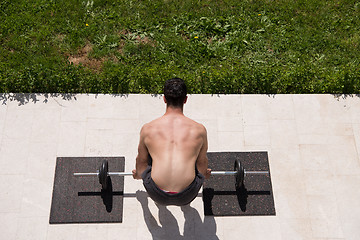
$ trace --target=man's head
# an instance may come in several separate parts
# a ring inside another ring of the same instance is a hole
[[[187,92],[187,88],[184,81],[182,79],[178,78],[174,78],[166,81],[164,87],[164,95],[167,106],[178,107],[182,107],[183,105],[186,101],[187,97],[186,98]]]

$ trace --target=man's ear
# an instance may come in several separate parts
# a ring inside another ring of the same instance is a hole
[[[186,96],[184,100],[184,104],[187,102],[188,96]]]
[[[164,95],[163,97],[164,103],[167,103],[167,101]]]

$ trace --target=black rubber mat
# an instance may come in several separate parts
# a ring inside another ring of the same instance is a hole
[[[76,223],[121,223],[123,211],[123,195],[124,181],[123,177],[109,177],[108,187],[106,191],[102,190],[97,176],[87,177],[77,177],[73,176],[73,172],[96,172],[104,160],[108,160],[109,166],[109,172],[120,172],[124,171],[124,167],[125,161],[124,157],[59,157],[56,162],[56,166],[54,184],[49,224]]]
[[[239,159],[246,170],[251,171],[269,171],[269,175],[252,175],[246,174],[243,187],[236,189],[235,184],[235,176],[214,175],[204,182],[203,194],[204,208],[205,215],[222,216],[237,216],[242,215],[246,216],[259,215],[275,215],[275,210],[272,187],[267,152],[214,152],[208,153],[209,167],[214,171],[234,171],[234,160]]]

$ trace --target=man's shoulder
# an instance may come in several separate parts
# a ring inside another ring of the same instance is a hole
[[[151,128],[161,123],[161,119],[163,118],[160,117],[158,118],[157,118],[143,125],[143,127],[147,128]]]
[[[199,123],[198,124],[199,131],[203,134],[207,134],[207,132],[206,128],[203,124]]]
[[[146,134],[151,128],[151,124],[149,123],[145,123],[141,128],[141,134]]]
[[[206,129],[204,125],[192,119],[188,118],[189,122],[195,127],[193,128],[196,128],[199,132],[206,133]]]
[[[141,131],[145,134],[151,132],[151,131],[159,128],[159,127],[163,128],[168,122],[163,118],[165,117],[161,117],[156,119],[155,119],[143,125]],[[194,120],[184,116],[182,122],[189,126],[190,124],[190,128],[196,129],[198,132],[207,134],[206,133],[206,129],[204,125]]]
[[[150,131],[153,127],[159,124],[160,118],[156,118],[158,119],[155,119],[149,122],[144,124],[141,129],[142,132],[146,132]]]

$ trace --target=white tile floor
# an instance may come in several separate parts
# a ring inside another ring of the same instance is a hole
[[[124,198],[124,215],[122,224],[78,224],[48,225],[56,157],[77,156],[126,156],[126,171],[131,171],[135,162],[139,132],[141,125],[159,116],[166,110],[161,96],[141,95],[60,95],[56,96],[34,95],[15,95],[13,101],[4,99],[10,95],[1,94],[0,119],[0,224],[1,239],[144,239],[294,239],[360,239],[360,98],[356,96],[307,95],[190,95],[185,108],[186,115],[202,123],[207,127],[209,140],[209,151],[268,151],[277,216],[259,217],[204,217],[202,199],[198,198],[188,207],[157,207],[146,195],[141,182],[130,179],[125,180],[125,193],[134,193],[140,190],[135,197]]]

